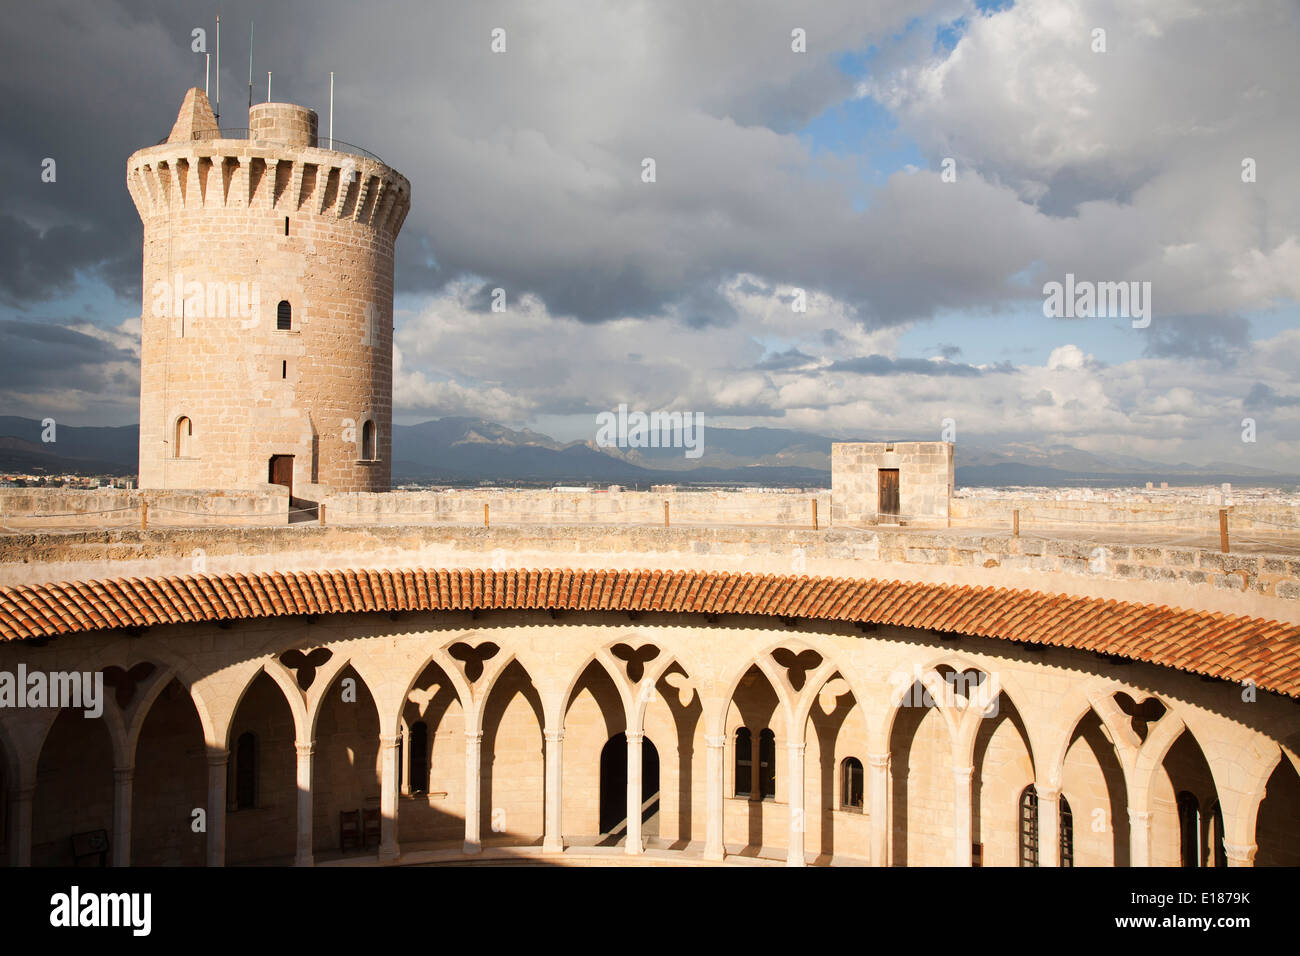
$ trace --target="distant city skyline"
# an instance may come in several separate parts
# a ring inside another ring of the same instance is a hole
[[[616,8],[598,4],[394,4],[392,17],[344,4],[223,4],[222,126],[247,126],[247,22],[257,20],[253,100],[266,99],[266,70],[274,70],[274,98],[316,108],[326,128],[329,71],[336,71],[335,132],[377,153],[411,179],[413,207],[398,243],[394,416],[401,424],[465,414],[562,438],[595,438],[598,413],[617,407],[702,413],[711,425],[782,427],[839,436],[902,434],[937,439],[947,418],[958,435],[1198,463],[1221,461],[1282,471],[1300,469],[1300,194],[1293,181],[1300,71],[1292,55],[1300,14],[1291,4],[899,2],[881,5],[821,2],[807,10],[774,3]],[[186,88],[204,85],[204,56],[192,50],[195,27],[214,51],[213,7],[158,2],[54,3],[30,8],[0,36],[6,194],[0,209],[0,413],[92,425],[136,422],[139,396],[140,226],[123,181],[126,156],[167,133]],[[1151,282],[1152,323],[1139,329],[1125,317],[1046,318],[1043,286],[1070,276],[1092,282]],[[492,53],[492,29],[505,29],[505,53]],[[55,160],[55,181],[41,181],[44,160]]]

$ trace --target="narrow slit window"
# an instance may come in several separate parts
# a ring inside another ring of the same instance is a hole
[[[1038,867],[1038,803],[1037,794],[1032,784],[1022,791],[1019,802],[1020,828],[1020,867]]]
[[[193,428],[191,419],[186,416],[181,416],[176,420],[173,448],[173,458],[187,458],[192,456],[191,445]]]
[[[841,808],[862,810],[864,805],[864,772],[862,763],[855,757],[847,757],[842,761],[841,768],[842,789],[841,798]]]
[[[277,310],[277,330],[290,330],[292,326],[292,311],[290,303],[286,300],[281,300],[278,305]]]
[[[287,360],[282,360],[282,379],[287,379]]]
[[[361,458],[367,461],[377,460],[377,436],[375,424],[372,420],[367,420],[362,425]]]
[[[759,795],[761,799],[774,799],[776,795],[776,747],[774,731],[765,728],[761,731],[759,739]]]
[[[1068,801],[1063,794],[1060,798],[1059,809],[1060,867],[1073,867],[1074,848],[1073,833],[1073,815]]]
[[[289,237],[290,231],[290,222],[289,217],[286,216],[284,222],[284,235]]]

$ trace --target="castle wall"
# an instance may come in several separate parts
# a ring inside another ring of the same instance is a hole
[[[0,535],[0,585],[109,577],[356,567],[522,568],[527,567],[709,569],[723,571],[893,579],[964,585],[1010,587],[1260,616],[1279,621],[1300,621],[1300,557],[1283,554],[1228,554],[1182,546],[1147,546],[937,530],[839,529],[819,531],[753,527],[570,525],[494,525],[488,528],[427,525],[348,527],[301,524],[286,527],[160,528],[95,532]]]

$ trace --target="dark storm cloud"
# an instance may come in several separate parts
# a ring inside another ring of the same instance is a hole
[[[985,374],[984,370],[966,364],[911,358],[895,359],[879,354],[835,361],[829,367],[829,371],[875,376],[909,375],[975,377]],[[993,371],[1002,372],[1015,371],[1011,365],[994,367]]]
[[[870,322],[889,325],[999,288],[997,276],[1020,258],[1014,248],[966,270],[945,268],[957,250],[938,250],[930,229],[903,229],[887,203],[874,223],[851,210],[849,174],[820,166],[790,133],[851,93],[852,81],[837,64],[839,55],[887,37],[940,0],[895,0],[867,8],[847,0],[828,0],[796,17],[813,41],[803,56],[790,52],[791,15],[783,3],[711,4],[707,13],[673,7],[613,8],[598,4],[393,4],[379,17],[354,4],[223,4],[223,126],[245,126],[247,23],[257,20],[253,99],[265,98],[265,70],[274,69],[276,98],[315,107],[326,125],[328,73],[337,71],[336,136],[374,150],[413,181],[413,207],[396,250],[400,292],[430,292],[465,274],[487,277],[513,301],[530,292],[544,301],[550,314],[590,321],[671,314],[695,329],[736,321],[716,286],[739,271],[830,292]],[[6,130],[0,173],[19,186],[0,210],[18,220],[0,233],[0,287],[11,299],[40,300],[62,289],[77,270],[99,270],[124,295],[137,298],[139,224],[122,181],[127,155],[165,137],[187,86],[203,82],[203,56],[190,51],[191,30],[201,25],[216,48],[210,5],[146,1],[129,5],[53,0],[10,22],[0,43],[0,119]],[[489,53],[489,30],[502,24],[509,32],[506,54]],[[39,183],[39,162],[46,155],[59,161],[58,183]],[[657,161],[656,183],[641,181],[643,158]],[[965,216],[960,200],[947,215]]]
[[[1256,383],[1250,390],[1243,400],[1243,406],[1249,409],[1274,409],[1284,407],[1295,407],[1300,406],[1300,396],[1286,396],[1280,395],[1271,387],[1262,383]]]
[[[108,367],[112,363],[126,363],[133,367],[138,360],[134,354],[83,333],[52,323],[0,320],[0,355],[4,355],[7,364],[3,384],[6,389],[19,388],[46,389],[56,386],[60,381],[75,382],[77,387],[84,390],[92,390],[98,387],[116,387],[124,385],[120,370]]]
[[[1185,315],[1162,320],[1157,316],[1152,323],[1146,354],[1152,357],[1202,359],[1214,361],[1225,365],[1235,363],[1250,346],[1250,321],[1238,316]]]
[[[773,371],[783,371],[801,368],[815,362],[815,358],[802,352],[796,348],[792,348],[786,351],[769,355],[764,358],[753,367],[758,370]]]

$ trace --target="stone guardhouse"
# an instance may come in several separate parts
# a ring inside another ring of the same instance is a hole
[[[954,442],[832,443],[832,522],[836,526],[903,525],[921,527],[942,527],[948,525],[954,484]]]

